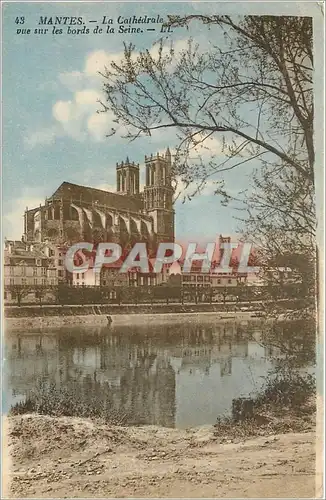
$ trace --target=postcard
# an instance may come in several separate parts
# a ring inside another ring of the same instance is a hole
[[[2,354],[2,496],[6,498],[323,498],[324,243],[324,39],[323,4],[315,2],[85,2],[10,2],[2,2]]]

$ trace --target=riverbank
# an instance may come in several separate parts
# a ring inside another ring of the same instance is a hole
[[[11,307],[5,308],[5,320],[6,330],[33,329],[38,329],[52,327],[60,327],[68,325],[94,325],[98,326],[140,324],[174,322],[182,322],[186,320],[198,322],[217,320],[245,320],[262,319],[260,312],[239,310],[234,305],[214,304],[163,304],[121,305],[112,304],[106,305],[64,306],[33,306]]]
[[[8,449],[11,455],[9,476],[10,490],[9,496],[17,498],[32,498],[155,497],[205,498],[209,497],[230,498],[278,497],[293,498],[315,497],[315,433],[308,429],[302,433],[273,434],[266,432],[262,436],[249,439],[227,438],[217,435],[214,425],[185,430],[162,428],[153,426],[135,427],[109,426],[94,420],[71,417],[55,417],[36,415],[23,415],[9,418],[7,422],[8,430]]]

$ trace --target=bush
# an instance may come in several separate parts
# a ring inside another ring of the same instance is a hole
[[[244,440],[250,436],[263,435],[291,432],[302,432],[313,429],[316,409],[315,399],[316,393],[316,382],[314,376],[307,374],[303,375],[289,370],[271,375],[267,378],[265,386],[257,397],[237,398],[233,400],[232,416],[218,417],[215,426],[215,435],[223,440],[227,438]]]
[[[30,413],[60,417],[61,416],[72,416],[84,418],[96,418],[103,419],[104,421],[113,425],[123,425],[127,417],[124,413],[118,411],[111,408],[108,400],[94,393],[88,393],[85,398],[85,391],[77,390],[70,388],[58,388],[55,383],[49,384],[45,382],[41,382],[36,389],[31,392],[24,402],[20,402],[11,407],[9,415],[16,415]]]

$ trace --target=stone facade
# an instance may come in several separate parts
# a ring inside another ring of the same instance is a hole
[[[4,257],[4,298],[5,302],[14,302],[19,294],[18,299],[29,301],[37,301],[40,290],[43,290],[42,295],[46,295],[45,288],[48,291],[55,288],[58,284],[58,274],[52,258],[51,258],[34,245],[30,246],[20,241],[11,241],[5,240]],[[53,299],[51,294],[51,300]]]
[[[136,242],[147,242],[150,248],[155,249],[158,243],[164,241],[174,241],[174,226],[173,189],[171,185],[171,154],[168,148],[164,155],[157,154],[145,157],[146,179],[144,191],[140,192],[139,166],[128,160],[116,165],[117,181],[117,189],[116,193],[63,182],[50,198],[46,199],[44,204],[32,209],[26,209],[24,219],[24,240],[39,242],[49,241],[56,245],[68,246],[76,242],[87,241],[97,243],[102,241],[120,243],[123,247],[128,249]]]

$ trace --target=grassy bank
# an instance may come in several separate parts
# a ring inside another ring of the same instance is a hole
[[[240,398],[233,400],[232,416],[218,418],[215,427],[215,436],[223,441],[230,439],[242,439],[259,435],[267,435],[273,433],[300,432],[314,428],[316,408],[315,402],[316,390],[314,377],[310,375],[302,375],[288,371],[267,379],[262,391],[253,398]],[[35,413],[57,417],[65,416],[97,419],[109,425],[138,425],[138,416],[131,410],[128,414],[123,410],[112,409],[110,402],[107,398],[97,394],[85,394],[70,388],[59,388],[52,384],[42,383],[32,391],[26,401],[18,403],[10,409],[10,416]]]
[[[254,398],[248,398],[233,400],[232,417],[218,418],[215,427],[215,435],[221,437],[222,442],[229,439],[240,440],[255,436],[293,432],[304,432],[315,428],[316,410],[316,382],[314,376],[306,374],[302,375],[297,372],[294,373],[288,370],[266,380],[263,390]]]
[[[15,405],[10,412],[8,440],[12,466],[11,473],[10,496],[18,498],[95,498],[146,498],[150,497],[171,498],[175,497],[194,498],[284,497],[293,498],[315,497],[316,465],[315,403],[315,380],[311,377],[291,373],[270,378],[259,395],[252,400],[235,400],[232,418],[219,418],[215,425],[188,429],[175,429],[153,426],[135,426],[135,417],[112,411],[109,405],[92,397],[86,401],[77,392],[60,390],[52,386],[41,385],[25,402]]]

